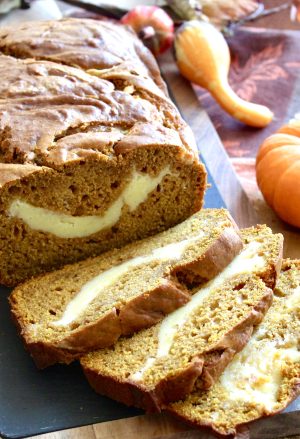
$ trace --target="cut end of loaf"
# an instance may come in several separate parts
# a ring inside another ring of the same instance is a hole
[[[31,277],[126,244],[167,229],[181,222],[202,208],[207,175],[204,166],[200,163],[193,135],[168,97],[155,60],[134,34],[124,27],[116,24],[89,20],[65,19],[31,24],[22,24],[17,28],[6,28],[4,32],[0,31],[0,74],[2,78],[0,92],[5,119],[0,148],[0,242],[5,242],[5,247],[1,247],[0,282],[12,286]]]
[[[45,168],[32,172],[27,176],[3,186],[1,196],[3,213],[1,222],[0,237],[5,237],[5,248],[0,266],[0,279],[4,284],[13,285],[33,275],[52,270],[62,265],[95,255],[114,247],[119,247],[129,242],[157,233],[182,221],[202,207],[202,201],[206,183],[206,174],[201,164],[186,164],[184,158],[178,157],[175,149],[165,146],[164,150],[151,148],[138,151],[127,158],[127,164],[123,159],[114,161],[109,166],[98,161],[89,161],[67,167],[64,173]]]

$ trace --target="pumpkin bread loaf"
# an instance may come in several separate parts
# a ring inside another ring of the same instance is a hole
[[[162,231],[184,220],[201,208],[206,184],[206,172],[199,160],[193,135],[166,94],[154,58],[133,33],[120,25],[90,20],[69,20],[64,20],[20,25],[20,32],[14,27],[0,30],[0,46],[5,54],[0,55],[0,128],[1,132],[0,153],[0,283],[14,285],[30,277],[88,257]],[[28,39],[22,36],[21,28],[29,34]],[[20,59],[32,56],[39,59]]]
[[[81,363],[87,379],[96,391],[126,404],[140,407],[150,411],[158,411],[171,401],[180,400],[192,391],[197,382],[197,387],[207,389],[211,387],[235,354],[243,348],[251,336],[254,326],[259,324],[272,302],[272,288],[274,287],[277,273],[280,269],[282,248],[282,235],[273,235],[265,225],[243,230],[244,248],[222,273],[200,288],[195,288],[194,294],[189,302],[163,319],[161,323],[140,332],[129,338],[122,338],[112,347],[89,353],[81,358]]]
[[[300,355],[299,351],[300,335],[300,261],[284,260],[281,273],[274,292],[274,300],[272,305],[263,321],[255,331],[248,344],[233,360],[213,387],[208,392],[203,392],[196,383],[195,390],[186,399],[169,405],[167,410],[184,420],[196,426],[210,427],[220,435],[235,435],[240,425],[244,424],[264,416],[270,416],[281,411],[295,398],[300,394]]]
[[[14,290],[10,297],[11,310],[25,344],[39,368],[58,362],[70,362],[84,352],[101,347],[113,345],[121,334],[129,334],[158,322],[167,314],[188,302],[193,292],[193,287],[215,277],[240,252],[243,244],[236,226],[227,211],[222,209],[205,209],[184,222],[156,236],[130,244],[119,250],[113,250],[95,258],[67,266],[60,270],[28,281]]]

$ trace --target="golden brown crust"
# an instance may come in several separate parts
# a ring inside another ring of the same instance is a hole
[[[30,343],[29,341],[24,344],[25,349],[28,350],[34,359],[36,366],[40,369],[46,368],[49,364],[53,364],[58,362],[62,362],[68,364],[75,360],[74,353],[66,350],[63,353],[61,349],[58,349],[54,346],[48,346],[43,343],[38,342],[34,342]],[[22,323],[17,314],[11,311],[11,317],[17,329],[19,334],[24,342],[24,336]],[[77,358],[81,357],[79,354]]]
[[[165,280],[165,284],[160,286],[157,290],[151,292],[151,297],[140,296],[133,301],[121,310],[120,315],[123,329],[122,334],[125,335],[135,332],[143,328],[151,326],[160,321],[166,315],[183,305],[190,300],[191,293],[183,289],[184,284],[192,285],[201,283],[212,279],[218,274],[232,261],[233,257],[239,253],[243,246],[242,241],[234,222],[231,227],[225,228],[218,238],[212,242],[207,251],[199,258],[188,264],[183,264],[171,272],[171,278]],[[177,276],[183,283],[176,282]]]
[[[128,62],[132,63],[131,71],[142,69],[143,73],[151,77],[162,90],[166,93],[166,88],[159,71],[156,61],[151,53],[136,36],[130,28],[108,21],[103,21],[88,19],[63,18],[59,20],[27,22],[11,27],[4,27],[0,29],[0,49],[3,53],[22,58],[45,59],[72,66],[77,66],[83,69],[105,69],[123,66],[125,70]]]
[[[177,283],[173,280],[169,279],[165,279],[163,284],[158,286],[155,290],[146,293],[137,297],[122,307],[119,314],[120,323],[122,329],[120,335],[128,335],[138,331],[140,329],[149,327],[160,321],[166,315],[178,308],[182,306],[190,300],[191,293],[187,290],[185,290],[184,285]]]
[[[119,381],[113,377],[100,375],[95,370],[84,368],[84,374],[92,388],[98,393],[109,397],[128,406],[146,407],[149,413],[157,412],[161,411],[159,403],[156,398],[156,396],[145,392],[137,386],[133,387],[129,382]]]
[[[191,364],[182,373],[180,377],[175,377],[167,381],[163,381],[158,388],[153,391],[145,392],[145,390],[139,383],[125,382],[111,376],[105,376],[97,373],[97,371],[87,367],[82,368],[84,373],[91,386],[96,392],[109,397],[128,406],[134,406],[144,409],[148,413],[161,412],[166,398],[172,400],[177,400],[181,398],[181,395],[188,391],[191,391],[197,378],[201,375],[203,364],[203,359],[195,358]]]
[[[0,163],[0,189],[6,185],[12,184],[16,181],[28,176],[33,173],[39,172],[44,168],[29,164],[21,166],[17,164],[8,164]]]
[[[43,164],[53,167],[57,167],[67,161],[82,159],[91,155],[104,154],[109,150],[110,154],[119,155],[127,152],[126,145],[131,145],[130,149],[144,145],[175,145],[187,150],[181,139],[177,128],[184,124],[174,106],[165,96],[161,96],[159,89],[152,83],[153,104],[145,97],[138,95],[138,89],[133,93],[116,89],[113,83],[72,67],[65,66],[46,61],[22,60],[0,55],[0,73],[3,79],[0,88],[0,126],[2,130],[2,137],[0,147],[0,161],[7,163],[24,163]],[[165,105],[169,110],[169,117],[165,117],[158,107]],[[170,127],[164,126],[168,118]],[[22,77],[22,83],[17,79]]]
[[[166,283],[160,286],[155,291],[150,291],[136,298],[119,310],[114,309],[102,318],[93,323],[88,324],[74,331],[58,343],[57,346],[48,342],[31,342],[30,334],[26,334],[23,327],[18,324],[20,334],[26,348],[34,360],[38,368],[44,368],[56,363],[69,363],[79,357],[84,353],[100,347],[107,347],[113,345],[121,335],[131,334],[139,329],[151,326],[161,320],[163,316],[183,305],[190,299],[190,293],[179,288],[171,282],[166,281]],[[21,318],[12,310],[14,321],[21,321]],[[14,307],[12,301],[10,306]]]
[[[148,412],[157,411],[161,411],[168,403],[182,399],[192,391],[197,380],[197,385],[201,388],[207,388],[213,385],[215,381],[226,367],[236,353],[240,351],[247,343],[253,331],[253,327],[259,324],[262,320],[272,301],[272,290],[266,287],[264,295],[259,303],[253,309],[246,319],[240,323],[224,336],[212,352],[208,352],[204,355],[196,355],[191,361],[188,367],[168,378],[161,380],[155,388],[149,391],[137,382],[128,380],[126,383],[120,381],[116,378],[98,373],[83,360],[82,364],[84,372],[91,386],[99,393],[117,400],[125,404],[134,406],[145,409]],[[210,360],[215,357],[213,361]]]
[[[202,258],[187,265],[185,265],[179,270],[172,272],[176,276],[182,276],[182,272],[184,269],[184,275],[187,281],[189,277],[193,278],[197,277],[206,281],[212,279],[226,267],[233,259],[232,254],[236,255],[242,250],[243,246],[239,231],[236,227],[235,223],[233,221],[233,227],[227,227],[222,233],[212,244],[208,249],[201,257]]]

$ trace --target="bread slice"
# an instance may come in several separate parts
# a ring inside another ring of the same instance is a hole
[[[241,350],[250,338],[254,326],[258,325],[272,302],[272,291],[281,262],[282,236],[272,234],[271,230],[265,226],[254,228],[243,230],[242,235],[245,245],[243,250],[222,273],[201,288],[196,288],[191,301],[165,318],[162,322],[131,337],[119,340],[114,347],[96,351],[81,357],[81,363],[86,377],[96,391],[126,404],[141,407],[149,411],[158,411],[167,403],[181,399],[192,391],[196,382],[199,387],[208,388],[213,384],[236,353]]]
[[[64,21],[20,25],[20,31],[27,29],[29,39],[1,46],[3,51],[14,56],[0,55],[0,127],[1,131],[0,154],[0,283],[12,286],[40,273],[48,272],[64,265],[98,255],[105,251],[165,230],[181,222],[202,208],[207,172],[199,160],[194,136],[173,104],[158,85],[163,83],[152,55],[130,31],[116,24],[104,24],[92,20]],[[64,65],[56,62],[31,59],[17,59],[29,56],[46,57],[60,61],[58,52],[64,48],[68,51],[69,45],[86,60],[91,59],[86,67],[98,67],[90,71],[68,66],[68,58],[63,58]],[[9,35],[18,36],[15,27],[0,32],[0,39],[8,41]],[[85,51],[86,45],[85,34],[89,34],[94,42],[93,50]],[[30,39],[31,50],[39,48],[39,53],[28,53],[24,48]],[[51,33],[57,29],[62,41],[51,40]],[[93,57],[98,53],[103,59],[103,65]]]
[[[69,362],[84,352],[92,349],[113,345],[121,334],[129,334],[158,322],[165,315],[189,301],[194,286],[214,277],[238,254],[243,245],[238,230],[229,213],[223,209],[204,209],[181,224],[158,235],[106,253],[99,257],[68,266],[58,271],[31,280],[16,288],[10,296],[11,310],[25,344],[39,367],[44,367],[56,362]]]
[[[167,407],[168,411],[196,426],[210,427],[216,432],[222,435],[235,435],[240,425],[262,417],[273,415],[284,409],[295,398],[300,394],[300,354],[299,350],[300,336],[300,261],[284,260],[282,270],[274,294],[274,301],[264,320],[256,330],[246,347],[236,356],[213,387],[207,392],[203,392],[196,383],[194,392],[188,396],[185,400],[171,404]]]

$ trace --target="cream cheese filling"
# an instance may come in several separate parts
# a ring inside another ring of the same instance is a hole
[[[268,325],[272,324],[273,318],[272,308],[268,313],[272,313],[265,324],[263,322],[252,337],[247,345],[233,360],[223,373],[220,379],[221,386],[227,391],[229,399],[263,405],[267,412],[272,412],[278,403],[277,396],[280,386],[282,378],[282,369],[286,361],[296,362],[300,362],[300,353],[298,350],[298,338],[294,335],[290,334],[285,340],[262,338],[264,334],[268,331]],[[300,305],[300,287],[298,286],[282,306],[282,314],[275,313],[276,321],[280,321],[281,315],[284,319],[284,310],[290,312]]]
[[[131,375],[131,379],[136,380],[140,380],[147,369],[153,365],[155,359],[167,356],[172,345],[177,332],[185,323],[197,307],[211,294],[213,290],[221,286],[227,280],[238,274],[250,273],[263,268],[266,263],[265,258],[257,254],[263,243],[253,241],[246,246],[239,255],[235,257],[231,263],[217,276],[192,296],[191,300],[185,305],[165,317],[160,325],[158,336],[158,345],[156,357],[150,357],[152,360],[148,358],[144,366],[138,371]]]
[[[178,242],[172,243],[162,247],[156,248],[149,254],[136,257],[124,262],[105,271],[93,278],[83,286],[76,296],[69,302],[62,316],[59,320],[52,323],[57,326],[64,326],[69,324],[76,319],[101,292],[104,291],[118,281],[121,276],[127,273],[130,269],[138,266],[142,264],[146,264],[154,260],[167,261],[175,261],[180,259],[187,247],[195,241],[204,236],[204,231],[199,231],[197,235]]]
[[[294,289],[293,294],[290,295],[286,302],[286,308],[290,311],[294,310],[300,306],[300,286],[299,286]]]
[[[8,212],[9,216],[18,218],[25,222],[31,229],[52,234],[61,238],[81,238],[89,236],[106,228],[115,225],[120,219],[123,208],[126,204],[131,212],[147,199],[148,195],[160,184],[166,175],[172,175],[168,165],[155,177],[140,173],[135,170],[132,174],[131,179],[120,195],[106,211],[103,215],[99,216],[94,215],[88,216],[75,216],[59,213],[43,208],[34,206],[20,199],[15,199],[9,207]]]

